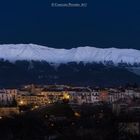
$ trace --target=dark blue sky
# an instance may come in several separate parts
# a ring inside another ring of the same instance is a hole
[[[48,46],[58,48],[70,48],[79,46],[83,46],[87,45],[99,47],[108,47],[131,48],[135,48],[140,49],[140,0],[0,0],[0,44],[11,43],[34,43]],[[67,2],[75,3],[80,2],[84,2],[88,3],[88,8],[53,8],[49,5],[53,2],[58,2],[56,3]]]

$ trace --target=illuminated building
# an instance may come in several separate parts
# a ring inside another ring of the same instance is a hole
[[[19,106],[30,105],[35,105],[40,106],[48,104],[48,100],[46,96],[40,95],[29,95],[25,96],[21,95],[23,96],[20,95],[18,96],[17,96],[16,100]]]
[[[9,90],[11,89],[7,90],[3,89],[4,90],[0,90],[0,106],[7,106],[12,105],[17,94],[16,90]]]

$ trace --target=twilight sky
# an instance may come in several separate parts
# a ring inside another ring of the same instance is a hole
[[[101,47],[135,48],[140,50],[140,0],[0,0],[0,44],[15,43],[33,43],[43,45],[45,45],[56,48],[69,48],[88,45],[90,46]],[[69,2],[74,3],[78,3],[85,2],[88,4],[87,8],[52,8],[50,3],[56,3],[67,3]]]

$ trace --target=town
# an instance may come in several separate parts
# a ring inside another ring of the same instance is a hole
[[[132,139],[140,137],[140,88],[137,86],[123,88],[121,87],[115,88],[83,87],[63,85],[36,85],[33,84],[29,85],[25,85],[20,88],[14,89],[0,89],[0,122],[6,119],[14,119],[18,116],[23,116],[31,113],[35,113],[34,117],[39,114],[45,116],[45,118],[48,118],[47,121],[54,130],[54,126],[59,122],[59,127],[64,128],[68,127],[70,130],[70,126],[68,124],[65,126],[60,126],[65,122],[70,122],[70,124],[81,129],[74,136],[75,138],[78,134],[78,138],[90,134],[94,139],[95,133],[93,137],[92,130],[98,125],[94,123],[98,123],[101,125],[104,121],[110,124],[112,120],[114,121],[117,126],[117,131],[120,135],[119,140],[122,136],[122,131],[126,138],[131,135]],[[52,133],[45,139],[51,139],[62,138],[59,134]],[[85,131],[82,120],[84,120],[84,122],[91,123],[90,129]],[[67,109],[70,110],[69,114],[73,111],[73,116],[68,119],[66,113],[61,113],[67,111]],[[45,111],[54,107],[53,111]],[[62,111],[58,112],[56,111],[57,109]],[[51,113],[55,111],[58,113]],[[78,125],[81,124],[81,126]],[[112,126],[109,127],[112,128]]]

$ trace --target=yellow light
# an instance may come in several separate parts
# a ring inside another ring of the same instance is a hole
[[[37,106],[34,106],[35,110],[36,109],[40,106],[35,105]]]
[[[25,104],[23,100],[22,99],[19,103],[20,105],[24,105]]]
[[[0,116],[0,119],[2,119],[2,116]]]
[[[81,116],[80,113],[76,112],[73,114],[77,117],[80,117]]]
[[[39,108],[39,106],[35,105],[37,106],[35,106],[32,108],[30,109],[33,110]]]
[[[65,94],[64,92],[63,99],[65,99],[69,100],[70,98],[70,94],[69,96],[66,92]]]

